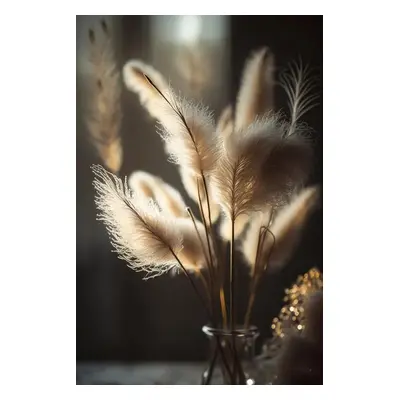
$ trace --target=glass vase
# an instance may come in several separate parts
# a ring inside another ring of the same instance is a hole
[[[202,375],[202,385],[251,385],[256,384],[257,366],[255,356],[255,346],[256,340],[259,335],[258,327],[252,326],[245,328],[240,327],[232,331],[227,329],[215,328],[206,324],[203,330],[210,342],[210,352],[208,366]]]

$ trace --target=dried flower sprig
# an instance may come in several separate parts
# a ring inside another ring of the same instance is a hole
[[[282,267],[298,242],[301,230],[317,200],[317,188],[302,189],[311,166],[312,147],[306,126],[298,120],[311,106],[307,73],[300,68],[290,71],[298,74],[291,79],[284,74],[284,86],[289,95],[292,114],[288,121],[283,114],[274,110],[273,100],[274,74],[274,58],[269,50],[261,49],[247,60],[235,108],[227,106],[216,125],[208,108],[177,95],[158,71],[138,60],[131,60],[124,66],[124,80],[128,88],[139,95],[142,105],[161,124],[159,131],[171,160],[178,165],[183,184],[190,197],[197,202],[202,222],[196,220],[193,213],[176,190],[158,178],[141,171],[133,173],[129,180],[130,189],[117,178],[98,167],[94,168],[95,175],[96,203],[106,224],[117,252],[133,269],[147,271],[147,277],[155,277],[176,267],[186,274],[198,295],[198,290],[187,271],[194,271],[201,279],[208,301],[206,308],[214,325],[229,326],[232,331],[238,326],[235,305],[235,279],[234,242],[243,232],[242,251],[249,264],[251,281],[249,304],[244,320],[245,326],[249,324],[258,281],[268,267]],[[223,239],[230,243],[229,276],[225,273],[223,251],[219,248],[214,225],[222,211],[223,217],[219,232]],[[237,357],[233,334],[231,355],[233,370],[226,366],[233,383],[241,382],[244,375]],[[225,280],[229,278],[229,303],[225,299]]]
[[[123,153],[120,135],[120,130],[122,118],[122,114],[120,101],[121,93],[121,76],[115,54],[113,44],[113,34],[111,29],[105,20],[102,20],[100,26],[100,32],[90,29],[89,32],[90,60],[92,68],[92,73],[89,80],[91,85],[88,91],[85,120],[89,133],[89,137],[93,145],[96,149],[105,166],[111,171],[115,173],[119,173],[123,159]]]

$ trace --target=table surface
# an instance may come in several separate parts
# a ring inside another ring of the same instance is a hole
[[[142,362],[144,363],[126,364],[100,363],[77,363],[76,379],[78,385],[173,385],[195,385],[200,384],[201,373],[206,369],[206,363],[164,363]]]
[[[168,362],[163,363],[157,362],[145,362],[129,364],[107,363],[88,363],[78,362],[76,372],[76,384],[79,385],[199,385],[200,383],[202,374],[208,365],[204,362]]]

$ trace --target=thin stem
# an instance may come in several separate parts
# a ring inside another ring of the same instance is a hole
[[[266,234],[267,230],[264,226],[261,226],[259,232],[259,238],[257,243],[257,247],[253,270],[250,291],[250,296],[248,304],[246,311],[244,325],[246,328],[249,324],[251,311],[254,303],[256,289],[258,277],[258,268],[260,253],[263,247]]]
[[[259,271],[257,267],[257,272],[255,277],[254,280],[253,288],[251,294],[248,305],[245,318],[245,327],[247,327],[250,321],[250,318],[254,303],[255,299],[257,286],[259,282],[259,280],[262,274],[266,269],[269,264],[270,258],[272,254],[275,244],[276,240],[275,236],[272,231],[268,228],[267,227],[266,232],[267,233],[271,234],[273,241],[270,248],[270,251],[267,258],[263,269]],[[265,234],[262,239],[262,243],[261,248],[262,249],[265,238]]]
[[[213,320],[212,315],[212,314],[205,303],[203,298],[197,288],[189,274],[173,250],[170,247],[170,251],[180,266],[183,271],[185,275],[188,279],[190,283],[196,294],[200,300],[200,301],[207,313],[208,317],[211,321]]]
[[[219,271],[218,272],[218,276],[220,280],[219,285],[220,283],[220,291],[222,295],[220,296],[221,308],[221,312],[223,317],[223,321],[224,327],[226,330],[228,327],[228,311],[226,302],[225,297],[225,285],[226,268],[228,264],[227,261],[227,254],[229,245],[228,241],[225,248],[225,244],[224,242],[223,246],[220,256],[221,254],[221,261],[220,263],[221,267]]]
[[[207,252],[204,244],[200,234],[193,214],[190,208],[188,206],[186,209],[193,223],[196,232],[200,243],[202,248],[203,253],[205,258],[208,262],[208,266],[210,269],[210,260],[207,260]],[[199,269],[198,274],[198,275],[202,281],[205,287],[209,300],[211,309],[212,309],[212,304],[211,287],[211,283],[209,280],[208,285],[203,275]],[[211,277],[209,274],[209,278],[211,279]]]
[[[225,297],[224,289],[221,286],[219,291],[220,297],[221,310],[223,322],[223,328],[226,329],[228,321],[227,315],[227,311]]]
[[[206,236],[209,253],[211,264],[212,268],[213,266],[213,262],[211,248],[209,237],[209,235],[207,227],[207,223],[205,217],[203,208],[203,204],[201,200],[200,191],[199,181],[197,178],[197,183],[198,199],[199,207],[201,215],[206,231]],[[208,204],[208,199],[207,202]]]
[[[234,221],[233,216],[232,214],[231,221],[231,231],[230,252],[230,328],[232,332],[234,329],[234,296],[234,283],[235,283],[233,271],[234,257]]]
[[[254,280],[253,286],[251,292],[248,305],[246,312],[244,325],[246,329],[249,326],[251,314],[252,309],[254,304],[256,292],[257,282],[258,284],[258,279],[257,276]]]
[[[202,173],[202,180],[204,188],[205,195],[207,204],[208,214],[208,218],[210,234],[215,250],[216,248],[216,240],[215,238],[211,220],[210,197],[209,199],[209,196],[207,186],[204,174]]]
[[[210,266],[211,264],[211,257],[209,260],[208,257],[207,252],[205,248],[205,246],[202,239],[198,229],[197,224],[195,220],[194,216],[190,208],[188,207],[186,207],[186,211],[187,211],[192,221],[194,226],[199,240],[202,248],[203,253]]]
[[[214,353],[213,358],[211,362],[210,366],[207,371],[207,376],[204,382],[205,385],[209,385],[212,376],[216,361],[218,357],[218,349],[216,346]]]
[[[214,281],[214,274],[213,261],[211,247],[209,239],[209,236],[208,229],[204,213],[202,200],[201,199],[200,192],[199,181],[197,178],[198,205],[203,224],[205,227],[206,233],[206,237],[208,249],[210,260],[209,276],[210,278],[210,287],[211,296],[212,298],[215,294]]]
[[[205,195],[207,204],[208,215],[209,231],[213,247],[218,254],[219,261],[221,261],[220,249],[218,248],[216,238],[214,232],[212,223],[211,218],[210,199],[204,174],[202,172],[202,181],[204,188]],[[220,289],[219,294],[221,311],[223,322],[225,328],[227,324],[227,314],[224,290],[222,286],[222,280],[221,278]],[[199,183],[198,186],[198,195],[200,198],[199,189]],[[216,266],[217,271],[218,269],[218,262]]]
[[[197,277],[199,277],[204,287],[205,291],[207,295],[208,301],[209,299],[210,306],[212,309],[212,301],[209,286],[204,276],[201,271],[202,270],[196,270],[195,272]]]
[[[234,358],[234,367],[233,372],[234,382],[232,383],[236,384],[237,362],[238,364],[237,357],[237,351],[236,347],[235,336],[234,337],[233,332],[235,325],[235,308],[234,299],[235,279],[233,267],[234,263],[234,219],[232,213],[231,218],[231,230],[230,253],[230,327],[232,334],[232,342]]]
[[[188,279],[191,285],[199,299],[207,314],[209,319],[211,320],[215,327],[215,322],[213,317],[209,310],[204,302],[204,300],[193,281],[185,268],[171,247],[169,247],[169,249],[171,253],[174,257],[182,269],[185,275]],[[227,371],[232,378],[232,375],[225,357],[219,338],[217,338],[217,342],[218,350],[219,350],[221,354],[221,358]]]

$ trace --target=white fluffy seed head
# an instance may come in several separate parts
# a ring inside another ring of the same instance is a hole
[[[145,76],[148,76],[151,80],[163,93],[167,94],[170,88],[169,85],[161,73],[151,66],[138,59],[132,59],[125,64],[123,68],[123,79],[126,86],[129,90],[137,94],[142,105],[149,113],[154,118],[158,119],[160,111],[159,99],[159,95],[149,83]]]
[[[95,202],[99,211],[99,220],[103,221],[106,226],[113,245],[120,258],[127,262],[128,266],[136,271],[142,271],[146,273],[145,279],[161,275],[177,265],[177,261],[173,254],[178,255],[182,249],[182,235],[177,227],[175,219],[166,217],[153,201],[131,192],[126,181],[124,183],[118,178],[100,166],[93,166],[93,171],[95,175],[94,186],[96,193]]]
[[[170,160],[186,170],[191,174],[195,176],[201,177],[201,174],[207,175],[214,169],[217,156],[216,147],[215,124],[211,113],[207,108],[203,106],[178,97],[170,91],[168,102],[160,98],[160,115],[158,119],[162,127],[159,132],[164,141]]]
[[[285,203],[295,188],[303,183],[307,176],[310,166],[311,146],[306,137],[299,134],[288,136],[286,134],[288,125],[280,120],[279,115],[269,115],[256,121],[244,130],[220,139],[219,146],[219,158],[211,179],[213,192],[228,218],[236,219],[240,215],[263,209],[267,205],[276,206]]]
[[[246,62],[238,95],[237,100],[235,118],[235,131],[239,131],[248,127],[256,118],[273,111],[274,99],[274,56],[268,48],[265,47],[260,49],[250,56]]]
[[[275,242],[271,233],[267,233],[263,244],[259,250],[259,262],[257,267],[262,269],[266,266],[273,268],[280,268],[287,262],[298,244],[302,230],[307,220],[317,203],[319,191],[317,187],[311,187],[302,190],[294,197],[288,205],[277,211],[270,225],[271,219],[271,210],[267,210],[262,213],[255,214],[251,220],[249,226],[241,245],[241,251],[252,272],[254,271],[260,231],[262,227],[267,228],[268,226],[275,238]]]
[[[130,176],[128,182],[129,185],[132,190],[140,192],[147,197],[152,198],[164,212],[168,214],[172,217],[180,217],[184,218],[188,217],[184,200],[178,191],[158,177],[143,171],[135,171]]]
[[[199,235],[205,247],[206,245],[206,234],[204,225],[199,221],[196,220],[196,224],[199,234],[198,235],[191,219],[183,218],[176,219],[177,226],[183,237],[182,246],[182,250],[179,255],[179,257],[185,267],[190,271],[195,271],[206,266],[207,262],[207,259],[200,242]]]

